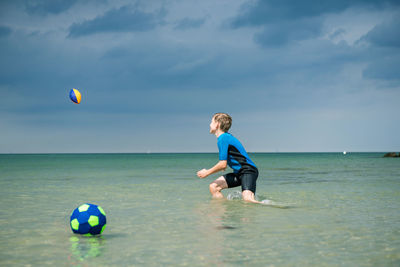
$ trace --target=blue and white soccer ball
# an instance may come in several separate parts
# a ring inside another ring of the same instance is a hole
[[[87,203],[80,206],[73,211],[70,218],[70,225],[73,232],[77,234],[88,235],[88,236],[101,234],[104,230],[106,226],[106,215],[103,209],[99,206],[92,204]]]

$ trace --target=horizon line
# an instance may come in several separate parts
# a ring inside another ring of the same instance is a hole
[[[6,153],[0,152],[0,155],[40,155],[63,154],[218,154],[218,151],[208,152],[182,152],[176,151],[178,152],[21,152],[11,153],[13,152]],[[354,153],[397,153],[393,151],[257,151],[256,152],[248,151],[248,153],[255,154],[265,154],[270,153],[268,154],[301,153],[339,153],[344,154],[344,152],[347,154]]]

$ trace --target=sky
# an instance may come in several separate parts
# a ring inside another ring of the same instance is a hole
[[[342,0],[330,1],[262,0],[150,0],[127,1],[121,0],[64,0],[2,1],[0,7],[0,153],[120,153],[143,152],[217,152],[216,137],[209,134],[209,125],[212,115],[217,112],[227,112],[234,118],[230,133],[239,138],[248,152],[335,152],[400,151],[400,118],[399,114],[400,86],[400,1]],[[69,100],[69,92],[74,87],[82,93],[82,102],[76,105]]]

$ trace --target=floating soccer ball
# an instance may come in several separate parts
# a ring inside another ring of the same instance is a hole
[[[79,104],[81,101],[81,93],[76,89],[71,89],[70,94],[70,98],[74,103]]]
[[[96,235],[101,234],[104,230],[106,226],[106,215],[103,209],[99,206],[92,204],[83,204],[74,210],[70,218],[70,225],[73,232],[77,234],[87,235],[91,236],[92,235]]]

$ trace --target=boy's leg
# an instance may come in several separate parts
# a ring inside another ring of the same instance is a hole
[[[212,194],[213,198],[222,198],[224,197],[220,190],[222,190],[229,187],[226,181],[224,176],[221,176],[218,178],[209,185],[210,193]]]
[[[242,174],[241,178],[242,182],[242,197],[244,201],[255,203],[260,203],[260,202],[255,200],[256,182],[256,181],[258,177],[258,171],[257,171],[253,173],[248,173]]]

